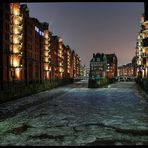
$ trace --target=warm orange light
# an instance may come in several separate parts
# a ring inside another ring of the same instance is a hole
[[[62,65],[61,61],[59,65],[62,66]]]
[[[45,40],[45,44],[48,45],[48,40]],[[47,47],[48,47],[48,46],[47,45]]]
[[[13,21],[14,25],[18,25],[19,23],[18,19],[16,18],[13,19],[14,23]]]
[[[146,61],[146,67],[148,67],[148,61]]]
[[[18,28],[16,27],[14,27],[13,30],[14,34],[18,34],[19,32]]]
[[[11,56],[10,59],[11,62],[11,66],[16,67],[18,67],[20,62],[20,57],[16,56]]]
[[[14,5],[13,10],[12,10],[14,15],[19,15],[20,13],[19,7]]]
[[[18,67],[19,65],[19,59],[18,58],[14,58],[13,61],[13,67]]]
[[[61,68],[59,68],[60,73],[64,72],[63,71],[63,69]]]
[[[19,42],[19,41],[15,35],[13,38],[13,40],[14,44],[18,44]]]
[[[18,68],[16,68],[15,73],[16,79],[19,80],[20,78],[20,69]]]
[[[48,56],[48,51],[43,52],[45,53],[45,56]]]
[[[14,45],[13,48],[13,53],[18,53],[19,52],[19,48],[18,47]]]
[[[48,66],[49,65],[45,64],[45,69],[46,71],[49,70]]]
[[[48,50],[48,45],[45,45],[45,50]]]
[[[47,79],[49,79],[49,71],[47,71],[46,76],[47,74]]]
[[[49,39],[49,36],[48,31],[44,31],[44,37],[47,39]]]
[[[48,62],[48,58],[45,58],[45,62]]]

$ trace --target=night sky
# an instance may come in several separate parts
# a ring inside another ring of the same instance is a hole
[[[141,14],[144,13],[144,2],[114,2],[110,3],[94,2],[90,3],[84,2],[79,3],[77,2],[64,2],[62,3],[27,3],[30,11],[30,16],[38,18],[39,21],[44,22],[49,22],[49,30],[55,35],[62,37],[64,44],[70,46],[72,50],[75,50],[81,58],[83,64],[89,67],[89,61],[91,60],[93,53],[101,52],[108,53],[116,53],[118,60],[118,66],[129,63],[135,54],[135,50],[136,42],[137,35],[140,30],[140,22],[139,24]]]

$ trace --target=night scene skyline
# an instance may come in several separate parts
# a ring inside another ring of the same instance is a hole
[[[0,6],[0,84],[0,146],[81,146],[136,145],[148,145],[148,0],[143,2],[62,2],[18,3],[20,2],[2,3]]]
[[[118,66],[130,63],[132,59],[135,55],[136,39],[140,28],[140,19],[141,15],[144,11],[144,3],[142,2],[94,2],[90,3],[84,2],[85,3],[73,2],[70,3],[66,2],[61,3],[27,3],[30,13],[30,17],[35,17],[42,22],[46,22],[45,21],[49,23],[49,30],[55,35],[61,36],[65,45],[69,45],[71,48],[77,52],[81,59],[82,63],[89,67],[89,63],[91,59],[93,54],[98,52],[107,54],[114,53],[117,55],[118,61]]]

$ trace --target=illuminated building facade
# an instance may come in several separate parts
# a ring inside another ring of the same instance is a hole
[[[51,47],[50,51],[51,59],[51,72],[52,78],[78,78],[80,75],[80,59],[77,54],[76,54],[74,50],[70,50],[72,49],[67,45],[65,46],[61,38],[57,36],[51,36],[51,42],[50,40]]]
[[[67,77],[70,77],[70,72],[71,66],[70,68],[71,62],[70,64],[71,60],[71,50],[69,46],[66,46],[66,61],[67,59],[66,64]]]
[[[145,11],[143,15],[142,14],[140,22],[141,28],[141,29],[139,33],[138,34],[137,42],[136,47],[136,76],[140,78],[148,78],[148,3],[146,0],[144,4]]]
[[[107,58],[107,78],[113,78],[117,76],[117,65],[118,61],[117,60],[117,56],[114,54],[106,54]]]
[[[70,77],[76,78],[76,54],[74,50],[71,52],[71,68]]]
[[[115,54],[111,54],[97,53],[98,54],[93,54],[93,57],[90,62],[90,77],[93,78],[99,77],[108,78],[113,78],[117,76],[117,56]]]
[[[119,72],[118,76],[132,77],[134,76],[134,68],[132,63],[127,63],[129,64],[123,65],[118,67],[118,72]]]
[[[107,58],[105,54],[103,53],[95,53],[97,54],[93,54],[93,57],[90,62],[90,78],[94,79],[98,77],[106,78],[104,77],[106,77],[107,65]]]
[[[71,56],[70,58],[71,51],[70,47],[67,45],[66,47],[63,43],[63,71],[64,69],[63,77],[66,77],[64,78],[69,77],[70,77],[70,62]]]
[[[24,76],[22,68],[23,68],[24,61],[23,60],[23,41],[22,43],[23,35],[23,22],[22,24],[23,17],[21,13],[20,6],[20,4],[18,3],[2,3],[0,6],[0,25],[1,23],[0,30],[1,37],[0,42],[0,63],[1,61],[0,68],[0,87],[1,89],[5,88],[9,88],[10,85],[15,81],[20,81],[24,80]]]
[[[51,60],[50,67],[51,65],[51,77],[53,78],[57,78],[58,76],[57,71],[58,63],[57,59],[58,53],[57,51],[58,47],[58,37],[57,36],[53,36],[51,35],[50,41],[51,47],[49,48],[51,48],[50,52]]]
[[[51,72],[50,74],[51,69],[50,62],[51,62],[50,49],[50,32],[48,30],[48,25],[49,27],[48,23],[43,23],[43,30],[44,34],[43,32],[44,37],[43,42],[43,51],[44,65],[44,80],[48,80],[51,79]]]
[[[36,18],[31,18],[29,15],[29,10],[27,6],[28,5],[23,4],[22,6],[21,4],[21,9],[23,16],[23,25],[24,25],[23,29],[23,33],[24,39],[23,37],[24,51],[24,72],[25,80],[26,84],[31,83],[41,82],[44,80],[49,80],[50,78],[50,54],[49,56],[50,48],[50,38],[48,28],[48,23],[43,23],[39,22]]]
[[[0,6],[0,55],[0,89],[8,88],[15,85],[19,83],[27,85],[31,83],[41,83],[44,81],[56,78],[67,78],[71,77],[71,78],[79,76],[79,65],[80,61],[77,57],[73,50],[73,55],[69,46],[65,46],[63,42],[61,37],[51,35],[53,34],[48,30],[49,24],[45,22],[41,22],[37,19],[29,16],[29,10],[26,4],[14,3],[3,3]]]
[[[58,72],[57,70],[58,74],[58,78],[62,78],[64,73],[63,64],[63,58],[64,60],[63,53],[63,43],[62,38],[59,37],[58,40]]]
[[[20,4],[18,3],[11,3],[10,6],[10,49],[9,53],[10,53],[9,57],[10,65],[10,73],[11,75],[10,80],[24,80],[24,77],[22,69],[23,65],[23,58],[22,60],[23,52],[23,41],[22,43],[23,37],[23,25],[22,21],[23,19],[23,15],[21,13]]]
[[[80,78],[83,79],[88,79],[89,75],[89,68],[88,68],[84,65],[81,64],[80,67]]]
[[[77,53],[76,56],[76,77],[79,78],[80,76],[80,62],[81,60],[79,56],[78,55]]]

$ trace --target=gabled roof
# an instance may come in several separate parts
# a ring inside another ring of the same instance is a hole
[[[95,53],[97,54],[93,54],[93,57],[90,62],[98,62],[97,60],[99,57],[100,61],[101,62],[106,60],[106,55],[103,53]],[[95,61],[92,60],[95,59]]]

